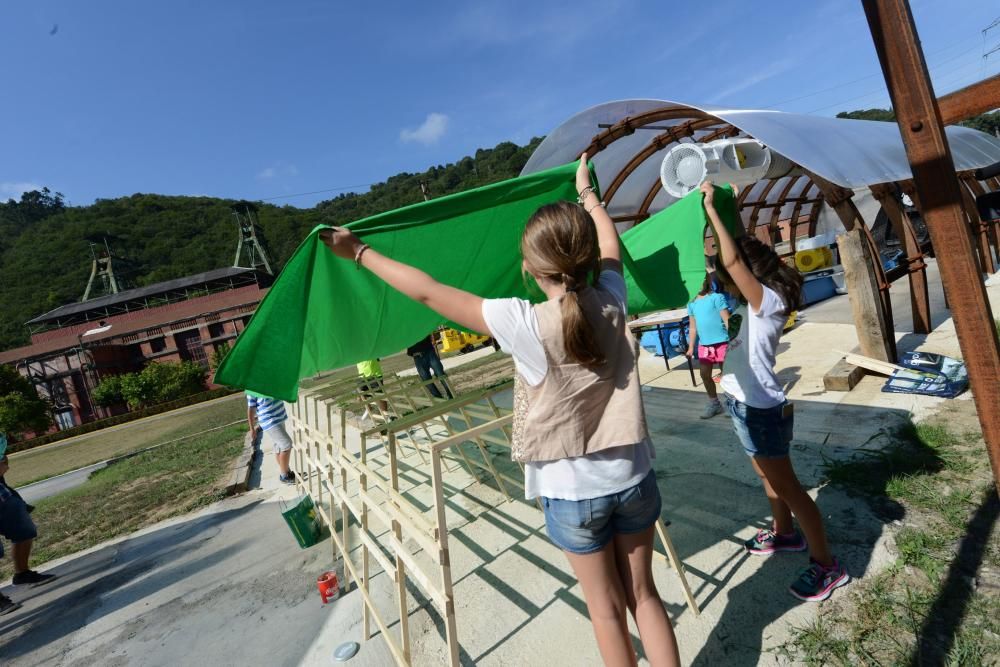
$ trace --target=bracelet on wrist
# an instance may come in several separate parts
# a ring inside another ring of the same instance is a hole
[[[594,194],[594,190],[593,186],[587,186],[578,192],[578,203],[582,204],[587,194]]]
[[[358,249],[355,254],[355,259],[356,267],[359,271],[361,267],[361,262],[363,254],[371,247],[367,244],[362,244]]]
[[[599,201],[589,208],[584,207],[585,212],[589,214],[595,209],[598,207],[606,207],[605,202],[601,201]]]

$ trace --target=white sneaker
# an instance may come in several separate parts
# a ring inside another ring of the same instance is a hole
[[[722,413],[723,411],[720,401],[716,400],[708,402],[703,412],[700,416],[701,419],[708,419]]]

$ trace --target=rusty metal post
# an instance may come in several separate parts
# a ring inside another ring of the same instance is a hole
[[[861,0],[891,98],[921,204],[921,210],[935,246],[940,272],[951,302],[952,314],[962,353],[969,372],[971,387],[998,491],[1000,487],[1000,347],[991,310],[966,223],[956,171],[944,132],[908,0]]]

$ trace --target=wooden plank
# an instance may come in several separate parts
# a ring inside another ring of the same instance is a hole
[[[905,371],[910,370],[898,365],[880,360],[849,352],[845,352],[838,350],[832,350],[835,352],[842,355],[847,362],[873,372],[885,375],[891,375],[894,371],[899,370]]]
[[[668,534],[664,523],[662,519],[658,518],[655,525],[657,533],[666,550],[669,561],[676,573],[681,583],[682,589],[688,605],[697,618],[700,614],[700,609],[688,584],[682,562],[677,554],[671,539]]]
[[[444,486],[441,469],[441,450],[436,448],[432,450],[432,485],[434,496],[434,510],[439,530],[439,538],[443,559],[442,565],[440,569],[441,587],[447,602],[444,613],[446,639],[449,649],[449,667],[459,667],[459,648],[450,563],[445,506],[444,501]]]
[[[871,255],[867,241],[860,229],[856,228],[837,236],[841,261],[845,271],[845,281],[851,303],[853,316],[861,350],[865,356],[886,361],[894,360],[894,345],[890,345],[890,339],[894,339],[894,332],[890,331],[886,319],[872,262],[876,260]]]
[[[458,432],[454,435],[437,442],[432,445],[432,450],[438,452],[445,448],[468,441],[472,441],[479,434],[501,429],[508,424],[512,422],[513,414],[509,414],[489,422],[484,423],[464,431]]]
[[[844,359],[840,359],[824,376],[823,381],[825,390],[845,392],[850,391],[855,387],[866,374],[866,368],[852,364]]]

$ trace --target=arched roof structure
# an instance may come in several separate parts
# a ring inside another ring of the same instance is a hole
[[[576,114],[547,135],[523,168],[522,175],[573,161],[585,150],[592,158],[609,214],[620,226],[627,227],[670,205],[675,200],[661,186],[658,173],[663,156],[676,142],[706,142],[725,137],[752,137],[788,159],[799,168],[787,177],[760,181],[739,191],[738,206],[747,230],[767,242],[791,241],[785,255],[794,254],[796,238],[814,235],[825,203],[848,231],[859,225],[868,238],[870,263],[880,292],[881,308],[889,328],[883,333],[888,345],[894,346],[888,285],[875,244],[852,197],[858,189],[875,198],[887,214],[906,251],[905,266],[909,274],[915,331],[930,331],[929,310],[921,242],[899,204],[900,191],[916,199],[909,163],[897,124],[824,117],[765,110],[745,110],[651,99],[635,99],[604,103]],[[997,228],[979,220],[973,198],[985,188],[1000,189],[1000,179],[983,185],[971,172],[1000,161],[1000,139],[969,128],[953,126],[945,128],[955,167],[964,185],[965,207],[972,231],[977,239],[978,260],[983,271],[995,271],[993,247],[999,249]]]
[[[705,142],[724,137],[751,136],[792,161],[811,175],[847,189],[910,180],[911,174],[898,128],[894,123],[842,119],[764,110],[744,110],[651,99],[637,99],[605,103],[580,112],[549,133],[521,171],[527,174],[574,160],[585,149],[591,154],[611,215],[617,218],[660,210],[672,203],[673,198],[659,187],[659,163],[672,144],[683,141]],[[947,127],[948,138],[958,172],[971,170],[1000,161],[1000,140],[967,127]],[[768,189],[776,194],[769,201],[801,196],[802,186],[778,181]]]

